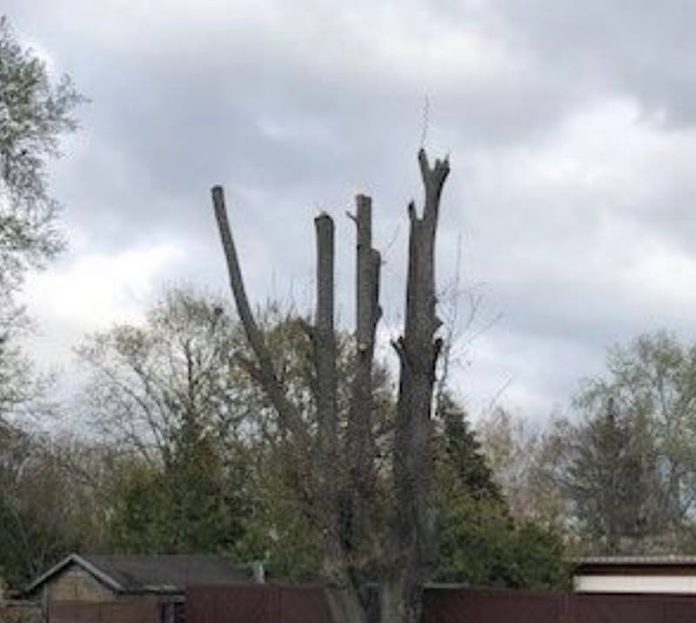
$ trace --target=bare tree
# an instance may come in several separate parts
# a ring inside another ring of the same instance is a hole
[[[392,505],[388,533],[375,540],[372,528],[377,525],[375,491],[377,476],[376,448],[372,436],[374,423],[373,368],[376,329],[379,319],[380,253],[372,247],[371,199],[358,194],[354,219],[357,232],[356,269],[356,358],[346,430],[341,431],[337,394],[334,268],[334,222],[325,212],[315,219],[317,250],[316,306],[313,324],[302,324],[313,347],[314,380],[313,387],[317,418],[316,430],[309,430],[298,407],[288,397],[282,374],[275,369],[269,348],[250,308],[233,237],[229,225],[222,186],[212,188],[213,204],[228,269],[231,289],[254,359],[244,363],[248,373],[261,385],[277,413],[282,430],[283,450],[289,474],[310,493],[308,516],[317,521],[324,538],[323,576],[336,590],[332,592],[336,614],[342,621],[357,623],[366,621],[366,599],[360,588],[366,568],[377,575],[381,588],[381,620],[385,623],[415,623],[421,619],[422,587],[431,572],[435,556],[435,508],[433,502],[432,408],[436,366],[443,343],[436,335],[441,323],[436,314],[434,251],[441,195],[449,170],[448,160],[437,160],[432,167],[423,149],[417,154],[425,195],[424,208],[420,217],[413,202],[408,207],[410,229],[404,334],[393,342],[401,364],[392,456]]]

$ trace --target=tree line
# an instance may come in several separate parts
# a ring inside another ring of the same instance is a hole
[[[121,325],[85,340],[79,354],[90,379],[81,407],[89,435],[50,435],[20,422],[14,409],[4,409],[0,431],[0,550],[5,580],[17,585],[68,551],[161,552],[223,552],[238,560],[265,560],[274,574],[295,579],[315,578],[320,565],[321,544],[303,515],[303,491],[285,482],[273,410],[240,363],[248,349],[232,312],[225,302],[187,290],[172,290],[152,309],[144,326]],[[696,499],[696,347],[686,347],[664,332],[609,350],[605,374],[585,382],[573,400],[573,412],[532,431],[523,415],[513,415],[501,408],[478,420],[475,432],[464,408],[448,393],[440,399],[436,445],[438,502],[442,523],[436,579],[499,586],[561,587],[567,580],[563,560],[575,555],[693,552],[696,544],[693,510]],[[310,403],[308,347],[294,315],[274,306],[263,313],[263,325],[293,395]],[[393,381],[386,367],[379,367],[374,378],[379,414],[378,441],[386,446],[392,430]],[[342,335],[339,348],[343,367],[350,364],[349,336]]]
[[[5,579],[17,585],[69,550],[135,553],[190,552],[223,553],[238,561],[264,560],[271,574],[297,580],[319,578],[323,544],[305,504],[307,482],[287,482],[287,462],[276,416],[268,401],[243,367],[248,348],[236,319],[226,302],[181,289],[169,291],[150,311],[144,326],[120,325],[86,339],[78,354],[89,377],[81,408],[86,434],[53,436],[9,423],[11,414],[5,414],[0,445],[0,527],[0,551]],[[463,408],[448,393],[440,401],[435,449],[438,505],[443,510],[439,559],[435,579],[501,586],[554,586],[566,580],[559,534],[532,521],[515,519],[489,467]],[[262,314],[264,331],[291,395],[308,406],[302,416],[314,427],[310,393],[309,347],[296,316],[273,305]],[[393,380],[387,368],[380,365],[373,378],[377,406],[376,443],[386,459],[393,430]],[[340,368],[348,369],[353,355],[348,334],[339,334],[338,348]],[[339,381],[339,400],[346,400],[348,383]],[[294,460],[305,462],[310,458],[297,455]]]
[[[559,528],[573,552],[592,554],[692,553],[696,548],[694,514],[696,496],[696,345],[683,343],[666,331],[640,335],[629,344],[611,347],[607,352],[606,369],[601,375],[583,381],[572,401],[570,414],[563,417],[552,417],[541,430],[533,431],[524,425],[524,418],[500,409],[483,421],[480,430],[489,459],[517,517],[528,517]]]

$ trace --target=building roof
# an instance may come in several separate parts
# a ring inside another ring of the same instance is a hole
[[[222,556],[206,555],[87,555],[71,554],[33,581],[26,589],[25,593],[31,593],[54,576],[70,566],[77,565],[89,573],[104,585],[119,593],[172,593],[183,592],[188,584],[221,584],[254,582],[256,577],[254,565],[235,566]]]
[[[577,558],[573,561],[575,565],[579,567],[586,566],[638,566],[643,567],[666,566],[696,566],[696,556],[684,555],[649,555],[647,556],[601,556]]]

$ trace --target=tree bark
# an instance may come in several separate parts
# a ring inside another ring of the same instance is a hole
[[[326,467],[335,459],[337,448],[337,391],[336,340],[334,322],[335,295],[334,290],[334,267],[335,257],[334,224],[330,216],[324,213],[315,219],[317,250],[317,270],[316,279],[317,283],[315,325],[309,334],[313,345],[314,360],[316,375],[316,400],[320,453]]]
[[[347,447],[349,467],[347,500],[346,537],[352,548],[367,538],[370,527],[369,517],[374,495],[374,462],[376,453],[372,433],[374,408],[373,391],[373,369],[376,327],[381,316],[379,304],[379,283],[381,260],[379,252],[372,247],[372,209],[370,196],[358,195],[356,199],[356,215],[351,217],[356,225],[356,325],[355,340],[356,344],[355,365],[351,391],[351,400],[347,430]]]

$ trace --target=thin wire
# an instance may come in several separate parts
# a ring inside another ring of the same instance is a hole
[[[429,129],[430,119],[430,99],[428,95],[426,95],[424,101],[422,123],[422,129],[420,143],[420,147],[422,150],[425,146]]]
[[[384,249],[382,253],[382,258],[385,262],[386,260],[399,237],[401,226],[401,224],[397,224],[392,235]]]

